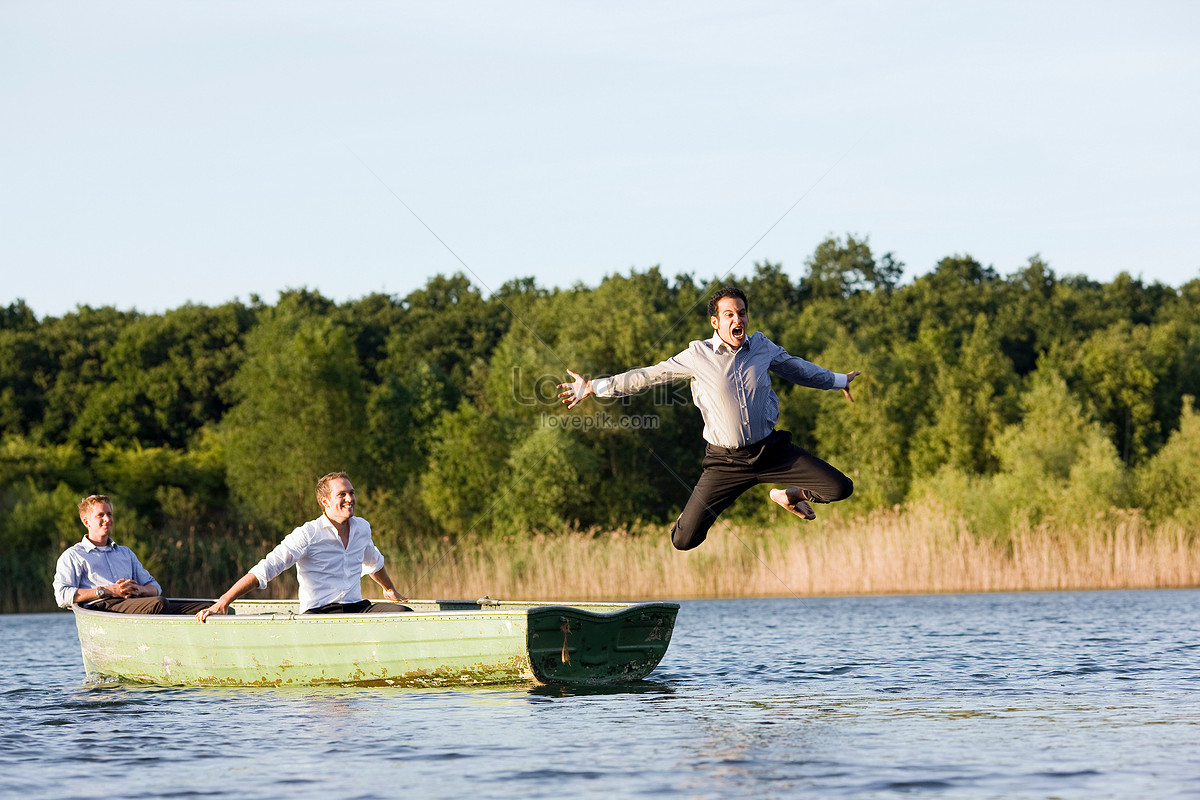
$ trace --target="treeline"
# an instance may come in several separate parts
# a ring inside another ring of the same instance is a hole
[[[85,493],[104,492],[116,500],[118,539],[139,549],[152,568],[177,576],[176,592],[210,593],[246,569],[238,544],[256,553],[317,512],[311,486],[321,473],[345,468],[355,480],[362,507],[386,548],[468,533],[501,536],[665,524],[678,512],[700,470],[701,422],[684,384],[617,401],[590,400],[569,412],[555,398],[568,367],[593,377],[656,362],[709,335],[706,295],[719,284],[653,269],[605,278],[598,286],[548,290],[522,278],[486,296],[463,275],[439,276],[404,298],[375,294],[340,305],[310,290],[285,291],[273,306],[256,299],[213,307],[189,305],[159,315],[82,306],[73,313],[39,320],[20,300],[0,311],[0,608],[45,606],[55,557],[82,534],[73,505]],[[1115,510],[1200,526],[1200,427],[1190,402],[1200,389],[1200,279],[1175,288],[1122,275],[1107,284],[1055,273],[1037,257],[1006,277],[966,256],[945,257],[930,273],[898,286],[902,265],[889,254],[876,258],[866,241],[850,236],[823,241],[794,279],[779,264],[759,263],[750,279],[735,281],[748,294],[751,325],[800,356],[837,371],[862,370],[851,406],[838,393],[796,389],[777,380],[782,428],[852,477],[857,490],[844,509],[862,511],[932,498],[967,519],[978,536],[1005,537],[1015,524],[1082,523]],[[752,524],[770,505],[751,501],[734,506],[733,517]]]

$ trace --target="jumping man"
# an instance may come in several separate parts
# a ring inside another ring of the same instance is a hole
[[[773,429],[778,420],[779,402],[769,383],[771,371],[797,385],[826,390],[838,389],[853,402],[848,386],[861,372],[835,373],[792,355],[757,331],[749,336],[746,296],[733,286],[717,290],[707,305],[714,334],[709,340],[692,341],[686,350],[658,364],[591,381],[568,369],[573,382],[560,384],[559,398],[571,409],[590,394],[603,398],[636,394],[660,384],[683,379],[690,380],[693,400],[703,416],[706,447],[702,474],[670,534],[675,548],[685,550],[700,546],[717,517],[748,489],[760,483],[781,484],[770,492],[771,500],[805,520],[816,518],[811,503],[831,503],[851,496],[853,483],[837,469],[791,442],[791,433]]]

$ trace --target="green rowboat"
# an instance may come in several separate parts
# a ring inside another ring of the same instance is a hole
[[[428,686],[521,683],[600,685],[643,679],[659,664],[669,644],[679,605],[665,602],[546,605],[483,598],[478,601],[404,601],[414,613],[299,615],[295,601],[237,601],[226,616],[210,616],[205,624],[190,616],[120,614],[73,607],[87,674],[150,684],[206,686],[364,685]]]

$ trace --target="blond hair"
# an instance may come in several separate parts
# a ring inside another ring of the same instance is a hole
[[[112,504],[110,498],[101,494],[94,494],[86,497],[81,500],[78,505],[78,513],[82,522],[85,518],[90,508],[95,505],[106,504],[111,508]]]
[[[349,481],[349,477],[347,473],[338,471],[327,474],[318,479],[316,486],[316,492],[318,500],[323,499],[328,499],[330,495],[329,483],[333,480],[338,479]]]

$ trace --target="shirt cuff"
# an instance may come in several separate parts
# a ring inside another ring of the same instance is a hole
[[[834,382],[833,389],[842,389],[848,386],[848,375],[843,373],[834,373]]]
[[[591,384],[593,394],[597,397],[609,397],[611,379],[605,378],[601,378],[592,381]]]

